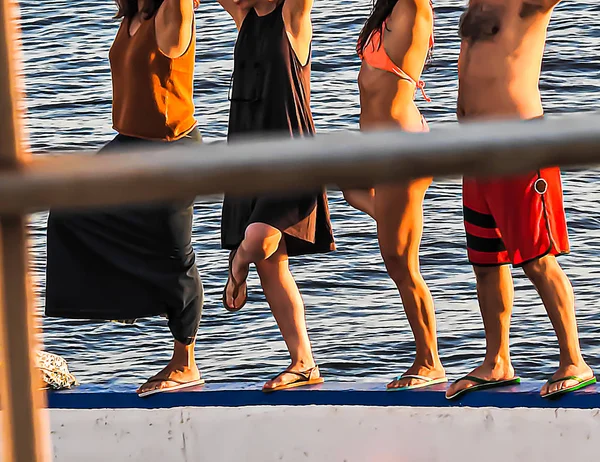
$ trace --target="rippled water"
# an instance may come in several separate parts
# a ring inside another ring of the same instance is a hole
[[[330,255],[295,258],[292,268],[306,301],[308,322],[315,353],[325,375],[332,380],[386,380],[409,367],[414,345],[397,293],[386,274],[378,251],[374,224],[362,214],[347,206],[336,191],[329,198],[338,251]],[[108,50],[118,26],[111,1],[22,0],[22,13],[29,130],[34,151],[97,149],[114,135],[110,123],[111,97]],[[219,249],[219,198],[206,198],[197,200],[193,239],[207,296],[197,355],[206,378],[212,381],[262,381],[287,366],[287,353],[253,272],[250,278],[251,302],[241,313],[230,315],[220,306],[220,295],[226,276],[226,253]],[[481,359],[484,343],[473,278],[465,256],[458,180],[435,182],[425,202],[426,227],[422,248],[422,271],[432,290],[437,306],[440,350],[449,375],[465,373]],[[171,338],[162,319],[145,320],[134,326],[55,319],[43,319],[46,349],[65,356],[80,381],[104,386],[137,384],[168,360]],[[368,12],[370,0],[317,0],[314,12],[313,93],[312,107],[319,132],[357,129],[359,107],[356,80],[359,64],[354,52],[355,40]],[[550,28],[541,86],[547,114],[598,110],[600,89],[600,5],[596,0],[566,2],[557,9]],[[561,260],[575,288],[582,345],[586,358],[600,372],[600,296],[600,213],[598,188],[599,170],[567,172],[565,176],[565,197],[573,252]],[[225,137],[228,111],[227,91],[231,70],[235,28],[229,18],[214,0],[203,3],[199,12],[196,93],[197,116],[205,137],[216,139]],[[556,340],[542,306],[530,284],[516,271],[516,296],[512,335],[513,356],[518,372],[525,378],[543,378],[557,366]],[[462,6],[467,2],[435,0],[437,42],[432,67],[424,74],[432,104],[419,103],[430,124],[455,123],[456,65],[459,44],[456,32]],[[31,226],[33,261],[40,315],[43,299],[45,252],[45,214],[33,216]]]

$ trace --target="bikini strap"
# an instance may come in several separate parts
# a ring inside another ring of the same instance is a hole
[[[432,101],[427,95],[425,91],[425,87],[426,85],[424,81],[422,80],[418,80],[420,81],[416,82],[416,88],[420,90],[422,95],[426,102],[430,102]]]

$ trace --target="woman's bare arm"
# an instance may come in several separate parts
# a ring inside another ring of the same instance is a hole
[[[428,53],[433,26],[433,13],[429,0],[402,0],[397,3],[388,20],[388,28],[384,35],[384,47],[391,60],[397,65],[402,67],[413,78],[417,80],[421,73]]]
[[[310,50],[310,45],[312,38],[312,26],[310,13],[313,5],[313,0],[286,0],[283,9],[283,16],[285,25],[292,47],[301,63],[306,64],[308,61]]]
[[[172,58],[180,57],[188,49],[193,36],[194,18],[194,9],[199,4],[199,0],[165,0],[156,14],[156,24],[157,40],[159,48],[164,54]]]
[[[248,13],[248,9],[242,8],[236,4],[233,0],[217,0],[221,5],[231,16],[234,20],[238,29],[239,30],[247,13]]]

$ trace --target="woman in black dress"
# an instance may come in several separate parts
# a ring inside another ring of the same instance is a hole
[[[222,247],[231,250],[229,261],[229,276],[223,295],[223,303],[228,310],[237,311],[243,307],[247,298],[246,280],[251,262],[256,266],[265,295],[291,355],[291,364],[287,369],[264,385],[263,390],[270,391],[323,382],[314,360],[306,327],[303,301],[288,266],[288,256],[330,252],[334,246],[326,194],[323,189],[301,193],[235,197],[226,194],[222,215]],[[313,0],[218,0],[235,20],[239,32],[234,53],[234,68],[228,136],[229,142],[234,142],[248,135],[267,133],[282,133],[293,137],[312,136],[315,132],[310,107],[310,53],[312,30],[310,15]]]
[[[125,320],[165,314],[174,340],[174,356],[164,369],[145,383],[138,391],[140,396],[203,384],[194,359],[194,346],[203,306],[203,291],[191,243],[192,204],[192,200],[182,203],[113,209],[74,215],[53,210],[48,218],[47,246],[46,315],[79,319],[108,320]],[[117,0],[121,25],[110,51],[110,59],[113,89],[113,128],[119,133],[99,154],[122,153],[129,149],[199,142],[201,137],[194,117],[193,80],[195,57],[195,30],[194,11],[200,0]]]

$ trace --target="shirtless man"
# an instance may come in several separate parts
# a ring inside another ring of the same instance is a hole
[[[468,255],[476,275],[478,298],[486,334],[486,354],[483,364],[453,384],[445,395],[450,399],[478,389],[520,383],[511,364],[509,349],[509,330],[514,291],[509,264],[522,267],[540,295],[557,335],[560,353],[558,369],[541,390],[542,397],[554,397],[595,383],[593,372],[581,356],[575,315],[573,290],[567,277],[554,257],[568,252],[569,247],[559,168],[555,167],[501,179],[482,179],[464,178],[463,183],[463,203]],[[544,116],[538,84],[548,24],[553,10],[560,0],[472,0],[460,23],[461,49],[459,60],[459,91],[457,112],[460,122],[488,119],[535,119]]]

